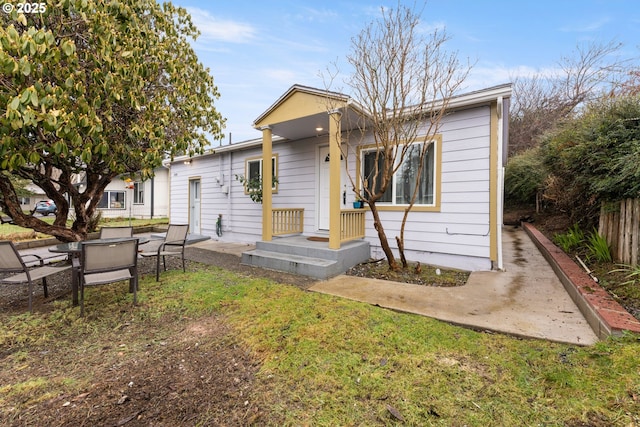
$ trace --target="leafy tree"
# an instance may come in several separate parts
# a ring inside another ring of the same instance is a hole
[[[353,71],[347,82],[353,97],[364,109],[358,119],[358,130],[351,134],[356,140],[359,133],[364,136],[373,135],[375,146],[375,157],[369,176],[365,176],[365,167],[361,168],[361,177],[350,176],[353,188],[358,190],[356,196],[367,203],[371,210],[375,229],[391,270],[400,270],[399,265],[388,241],[377,204],[391,188],[394,175],[404,172],[404,176],[411,176],[410,182],[403,182],[405,196],[403,217],[399,234],[396,239],[402,264],[406,268],[407,264],[404,254],[404,232],[407,218],[421,192],[421,179],[426,157],[433,153],[432,140],[437,132],[450,100],[468,74],[470,67],[462,67],[455,53],[447,52],[445,45],[449,38],[444,31],[436,30],[428,34],[421,32],[421,14],[398,3],[397,9],[383,9],[381,19],[372,23],[352,39],[351,53],[346,57]],[[348,147],[343,147],[343,155],[348,153]]]
[[[548,173],[544,165],[544,160],[540,148],[536,147],[521,153],[511,158],[508,163],[505,169],[505,202],[529,204],[536,202],[538,194],[543,190],[545,181]]]
[[[199,35],[185,10],[166,3],[160,5],[153,0],[61,0],[47,6],[45,13],[24,15],[15,12],[0,15],[0,103],[7,111],[0,118],[0,207],[19,225],[52,235],[63,241],[81,240],[86,236],[88,221],[95,213],[105,188],[116,176],[138,174],[145,180],[167,155],[201,153],[207,145],[206,134],[220,139],[224,120],[212,105],[219,95],[210,72],[201,65],[189,43]],[[15,187],[8,174],[30,180],[41,188],[58,205],[58,213],[52,226],[20,211]],[[70,229],[65,224],[71,210],[75,219]]]
[[[552,173],[548,180],[556,183],[545,191],[547,196],[556,202],[559,207],[588,220],[594,217],[600,201],[616,201],[627,198],[637,198],[640,193],[640,96],[632,95],[615,98],[604,98],[588,106],[580,117],[564,125],[543,141],[543,148],[545,162]]]

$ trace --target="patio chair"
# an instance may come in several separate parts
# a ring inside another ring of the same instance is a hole
[[[183,272],[186,272],[185,263],[184,252],[188,231],[188,225],[184,225],[170,224],[167,231],[165,239],[158,248],[156,252],[143,252],[139,255],[146,257],[157,256],[156,275],[156,281],[159,281],[160,267],[160,258],[162,258],[164,269],[166,272],[166,265],[165,256],[180,256],[182,260],[182,264]]]
[[[0,283],[17,284],[24,283],[28,283],[28,288],[29,296],[28,303],[29,311],[32,312],[33,282],[41,279],[44,290],[44,296],[48,298],[48,292],[46,278],[51,275],[64,271],[72,267],[68,264],[60,267],[56,267],[49,265],[44,265],[45,258],[35,254],[26,254],[21,256],[14,245],[11,241],[0,241],[0,273],[18,273],[6,277],[0,278]],[[25,260],[29,257],[35,258],[29,262]],[[29,268],[33,262],[37,263],[35,267]]]
[[[100,230],[100,234],[99,239],[114,238],[129,238],[133,237],[133,227],[125,226],[120,226],[116,227],[102,227]]]
[[[77,266],[79,274],[81,318],[84,314],[84,287],[129,280],[129,291],[133,293],[133,304],[137,303],[138,276],[137,269],[138,239],[124,239],[120,241],[108,242],[93,241],[83,242],[80,260],[74,259],[75,262],[81,264]]]

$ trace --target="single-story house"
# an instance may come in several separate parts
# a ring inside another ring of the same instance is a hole
[[[131,217],[136,218],[156,218],[169,217],[169,170],[165,167],[157,167],[154,172],[154,177],[145,181],[135,180],[128,182],[119,177],[111,181],[106,187],[98,207],[103,218]],[[83,185],[81,180],[78,185]]]
[[[363,168],[370,168],[374,136],[366,135],[350,141],[349,125],[354,105],[347,96],[295,84],[254,122],[254,127],[262,132],[261,138],[220,146],[198,156],[177,158],[169,162],[170,218],[174,223],[190,223],[190,232],[206,235],[221,241],[255,243],[256,249],[243,254],[243,262],[325,278],[343,271],[367,258],[384,258],[368,207],[353,209],[354,189],[364,184],[350,180]],[[409,214],[405,232],[405,253],[410,261],[472,271],[502,268],[501,230],[503,203],[503,165],[505,161],[508,130],[508,114],[511,86],[507,84],[456,96],[450,100],[447,113],[433,139],[426,165],[424,193]],[[387,236],[393,248],[400,227],[404,200],[402,186],[394,182],[393,192],[377,203]],[[252,201],[239,177],[262,177],[263,182],[273,182],[273,186],[263,185],[262,204]],[[322,273],[323,258],[334,266]],[[345,157],[339,148],[349,146]]]

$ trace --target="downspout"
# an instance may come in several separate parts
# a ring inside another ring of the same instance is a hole
[[[155,197],[155,192],[154,187],[155,189],[154,182],[154,178],[152,175],[150,185],[151,189],[150,212],[150,219],[153,219],[154,215]]]
[[[497,170],[498,175],[497,180],[498,190],[496,195],[497,199],[497,251],[497,266],[498,270],[504,270],[503,259],[502,234],[504,199],[504,177],[503,146],[504,142],[503,131],[504,114],[503,105],[503,96],[498,96],[497,101],[498,129],[497,160],[498,161]]]

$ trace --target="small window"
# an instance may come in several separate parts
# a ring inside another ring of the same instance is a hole
[[[144,183],[140,182],[134,182],[133,191],[133,204],[144,204]]]
[[[262,175],[262,158],[256,158],[254,159],[248,159],[246,162],[246,176],[248,180],[259,179]],[[272,156],[272,177],[277,178],[277,156]],[[272,187],[272,191],[277,191],[277,182],[274,181]]]
[[[125,191],[105,191],[98,205],[98,209],[126,209],[125,198]]]

